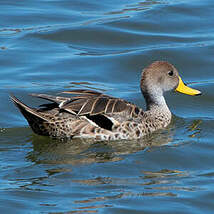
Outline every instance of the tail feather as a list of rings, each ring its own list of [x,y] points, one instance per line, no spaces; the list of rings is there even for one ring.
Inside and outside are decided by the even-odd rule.
[[[28,121],[30,123],[34,118],[41,119],[47,121],[48,121],[47,118],[45,118],[42,114],[38,112],[34,109],[28,106],[22,102],[17,98],[13,95],[11,93],[10,97],[13,102],[18,108],[20,111]]]

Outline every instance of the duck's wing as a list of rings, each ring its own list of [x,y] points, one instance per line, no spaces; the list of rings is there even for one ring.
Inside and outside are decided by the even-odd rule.
[[[113,120],[115,120],[119,123],[129,119],[138,117],[138,116],[143,114],[143,110],[135,105],[122,99],[109,96],[99,92],[91,90],[72,90],[70,91],[66,91],[61,93],[73,95],[71,96],[73,97],[54,96],[43,94],[31,94],[31,95],[57,103],[59,108],[76,115],[81,116],[87,116],[88,118],[93,117],[97,115],[102,115],[110,119],[114,124]]]
[[[60,108],[71,112],[76,112],[76,114],[81,116],[84,115],[89,115],[91,116],[103,114],[103,115],[112,116],[120,114],[124,113],[123,114],[124,118],[122,119],[126,120],[130,118],[137,117],[144,112],[143,111],[143,110],[138,107],[134,104],[119,98],[112,97],[96,91],[88,90],[74,90],[70,91],[63,92],[63,93],[75,95],[71,99],[66,101],[61,104],[60,103]]]

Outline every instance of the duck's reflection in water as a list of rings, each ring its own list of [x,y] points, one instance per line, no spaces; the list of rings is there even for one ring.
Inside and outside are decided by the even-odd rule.
[[[170,143],[172,140],[174,132],[171,125],[168,129],[162,130],[148,135],[141,139],[128,141],[129,140],[111,141],[105,142],[103,141],[99,142],[95,142],[91,140],[85,139],[75,139],[64,141],[33,135],[32,136],[33,151],[28,154],[27,159],[37,163],[62,164],[73,164],[71,165],[80,164],[87,164],[97,162],[110,162],[119,161],[123,159],[124,155],[144,150],[149,147],[157,146],[161,146]]]

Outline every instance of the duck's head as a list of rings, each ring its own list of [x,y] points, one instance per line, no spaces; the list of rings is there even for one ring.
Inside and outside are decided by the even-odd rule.
[[[177,69],[171,64],[167,62],[163,61],[156,61],[144,69],[142,73],[141,84],[141,89],[146,101],[151,102],[158,102],[158,97],[162,97],[164,92],[172,90],[178,91],[178,92],[190,95],[200,95],[201,93],[199,90],[193,89],[185,85],[182,80],[178,73]]]

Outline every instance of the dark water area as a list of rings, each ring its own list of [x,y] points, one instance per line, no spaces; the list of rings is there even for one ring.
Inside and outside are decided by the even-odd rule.
[[[3,0],[0,4],[0,74],[0,209],[0,213],[134,213],[214,213],[214,199],[214,107],[214,30],[213,25],[214,1],[184,0],[129,0],[99,1],[67,0],[19,1]],[[195,97],[173,93],[166,94],[167,103],[174,115],[172,122],[168,128],[137,141],[91,142],[76,140],[64,142],[33,134],[27,123],[9,99],[9,94],[13,93],[31,106],[37,106],[43,102],[27,95],[31,93],[43,93],[56,94],[61,91],[77,88],[98,89],[110,95],[128,100],[142,107],[146,106],[139,89],[139,80],[142,68],[156,60],[167,60],[177,67],[183,80],[187,83],[203,92],[203,96]]]

